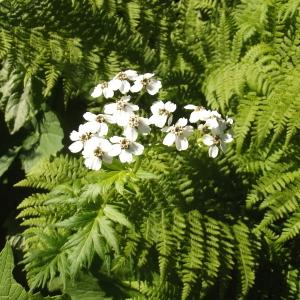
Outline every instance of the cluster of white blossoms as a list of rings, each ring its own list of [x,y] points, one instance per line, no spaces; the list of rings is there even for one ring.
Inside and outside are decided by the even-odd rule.
[[[216,111],[207,110],[200,106],[190,105],[183,107],[188,110],[192,110],[189,121],[198,125],[197,127],[203,134],[203,143],[209,147],[209,156],[215,158],[219,152],[219,147],[224,153],[226,150],[226,144],[233,141],[233,137],[231,129],[233,123],[233,119],[227,117],[224,120],[221,115]]]
[[[152,115],[148,118],[142,117],[139,113],[139,106],[131,102],[132,98],[134,94],[145,90],[149,95],[153,95],[157,94],[162,86],[160,81],[156,79],[152,73],[148,73],[140,75],[135,71],[131,70],[127,70],[117,74],[111,81],[98,84],[94,89],[91,96],[95,98],[103,95],[107,99],[117,96],[114,102],[105,104],[102,114],[95,114],[87,111],[82,117],[87,121],[83,124],[79,125],[78,131],[73,130],[70,135],[70,138],[73,143],[69,146],[69,150],[74,153],[81,153],[84,159],[84,163],[87,168],[94,170],[98,170],[102,167],[102,162],[108,163],[112,163],[114,157],[118,157],[122,163],[130,163],[134,161],[134,156],[140,156],[144,151],[144,146],[137,141],[140,135],[148,135],[151,130],[151,126],[156,126],[166,134],[163,140],[163,144],[171,147],[174,143],[178,151],[186,150],[189,144],[188,139],[195,129],[194,127],[188,124],[188,119],[184,118],[180,118],[176,123],[172,124],[173,120],[173,115],[176,109],[176,104],[169,101],[165,103],[162,101],[154,101],[150,108]],[[225,152],[225,144],[231,142],[233,138],[229,130],[233,122],[230,118],[223,119],[218,112],[204,109],[204,108],[192,105],[188,105],[184,108],[193,110],[189,119],[190,123],[197,123],[197,129],[203,133],[203,143],[209,147],[209,156],[214,157],[218,156],[219,148]],[[122,136],[110,136],[109,124],[114,124],[122,128]]]

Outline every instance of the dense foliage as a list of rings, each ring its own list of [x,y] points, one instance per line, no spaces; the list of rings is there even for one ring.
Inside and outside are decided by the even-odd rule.
[[[3,184],[8,170],[19,166],[18,159],[27,176],[16,187],[28,187],[36,191],[19,205],[19,218],[25,228],[20,246],[24,253],[24,264],[29,288],[34,291],[61,293],[72,299],[190,299],[300,299],[299,237],[300,227],[300,151],[299,136],[300,118],[300,1],[296,0],[203,0],[133,1],[99,0],[71,1],[29,0],[25,1],[3,0],[0,4],[0,49],[1,69],[0,108],[9,132],[3,133],[7,141],[1,150],[0,171]],[[233,118],[235,140],[226,153],[214,160],[210,159],[194,134],[189,149],[181,152],[153,143],[133,165],[114,163],[98,171],[87,170],[78,156],[67,154],[69,131],[82,121],[81,116],[86,110],[100,112],[107,100],[103,97],[96,101],[90,97],[91,89],[101,80],[109,80],[115,73],[127,68],[143,72],[154,72],[164,85],[157,98],[171,100],[181,107],[189,103],[209,107]],[[151,100],[145,93],[135,101],[141,107],[148,107]]]

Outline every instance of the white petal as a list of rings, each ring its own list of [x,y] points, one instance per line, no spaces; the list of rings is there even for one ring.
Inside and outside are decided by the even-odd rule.
[[[99,125],[98,134],[99,136],[103,136],[107,135],[108,131],[108,125],[105,123],[98,123]]]
[[[98,169],[99,171],[102,165],[102,161],[99,158],[95,157],[92,157],[85,159],[84,163],[87,168],[98,171]]]
[[[200,111],[193,111],[191,114],[189,119],[191,123],[195,123],[199,121],[201,117],[201,115]]]
[[[83,143],[81,141],[77,141],[73,143],[69,146],[69,150],[73,153],[77,153],[80,152],[83,148]]]
[[[150,109],[151,109],[152,114],[156,115],[159,114],[160,109],[164,109],[165,105],[162,101],[157,101],[153,103]]]
[[[132,162],[133,158],[132,154],[123,149],[122,148],[121,154],[120,152],[119,158],[122,163],[124,163],[128,162],[128,163]]]
[[[146,87],[147,91],[150,95],[154,95],[158,93],[160,88],[161,88],[161,82],[157,80],[151,80],[151,81]]]
[[[218,151],[219,151],[217,146],[215,145],[214,145],[210,147],[209,150],[209,156],[213,158],[217,157],[218,153]]]
[[[91,96],[95,98],[101,96],[102,94],[102,85],[100,84],[98,84],[94,89],[91,95]]]
[[[105,139],[101,139],[99,144],[101,149],[105,152],[109,152],[110,151],[112,147],[111,143],[107,140]]]
[[[191,104],[187,104],[189,105],[184,106],[184,108],[189,110],[193,110],[197,108],[197,106]]]
[[[126,111],[138,111],[139,110],[139,106],[131,103],[127,103],[125,107],[126,107]]]
[[[120,155],[122,149],[121,148],[120,144],[116,144],[112,145],[112,146],[109,152],[108,153],[109,156],[114,157]]]
[[[123,80],[121,85],[119,89],[122,94],[125,94],[129,92],[130,88],[130,84],[127,80]]]
[[[73,130],[70,135],[71,142],[72,141],[76,141],[80,139],[80,133],[74,130]]]
[[[177,124],[183,127],[187,125],[188,120],[185,118],[181,118],[177,121],[176,125]]]
[[[173,103],[169,101],[165,103],[165,109],[170,112],[174,112],[176,109],[176,104]]]
[[[144,146],[138,143],[134,142],[132,142],[130,146],[130,152],[136,155],[140,155],[142,154],[144,150]]]
[[[109,83],[108,87],[114,91],[119,90],[122,85],[122,81],[118,79],[112,79]]]
[[[210,118],[212,119],[208,119],[206,122],[206,125],[210,128],[215,128],[219,127],[219,123],[218,122],[215,118]]]
[[[146,122],[142,121],[140,121],[140,123],[138,127],[139,132],[144,135],[145,135],[149,134],[151,130],[149,126]],[[148,119],[147,120],[148,122]]]
[[[211,116],[211,112],[210,111],[205,109],[201,109],[199,115],[200,120],[204,121],[208,120]]]
[[[233,119],[228,117],[226,117],[226,123],[230,125],[234,124],[233,123]]]
[[[83,118],[87,121],[95,121],[95,120],[97,116],[94,114],[90,112],[86,112],[83,116]]]
[[[138,135],[138,133],[136,129],[129,126],[128,126],[124,129],[124,133],[123,133],[125,137],[131,140],[136,140]]]
[[[99,127],[97,123],[99,122],[88,122],[83,124],[82,124],[80,128],[79,129],[80,132],[83,133],[95,133],[97,132]]]
[[[108,88],[104,88],[103,91],[103,93],[104,97],[108,99],[108,98],[112,98],[114,95],[114,91],[112,89]]]
[[[104,154],[102,160],[106,163],[111,164],[112,162],[113,157],[112,159],[112,157],[105,153]]]
[[[168,118],[167,122],[168,126],[170,126],[173,120],[173,115],[171,114]]]
[[[114,136],[110,138],[110,141],[113,143],[120,143],[123,138],[124,137]]]
[[[87,122],[88,124],[87,132],[90,132],[95,133],[99,130],[100,126],[100,123],[99,123],[95,121],[90,121],[92,122]]]
[[[177,150],[179,151],[186,150],[188,147],[188,140],[184,137],[176,137],[175,143],[176,145]]]
[[[145,73],[143,76],[144,79],[148,79],[152,78],[155,74],[153,73]]]
[[[194,128],[191,126],[186,126],[185,128],[184,126],[183,132],[183,136],[185,137],[189,137],[193,132]]]
[[[114,120],[111,115],[103,115],[106,122],[111,123],[115,122],[114,121]]]
[[[104,107],[104,113],[107,114],[114,114],[117,110],[117,104],[115,103],[109,103],[111,104],[106,104]]]
[[[131,85],[130,91],[134,93],[141,91],[143,87],[143,84],[141,82],[137,82],[137,80],[132,87]]]
[[[211,113],[210,111],[211,115],[216,117],[217,118],[221,118],[220,112],[219,114],[217,111],[211,111]]]
[[[170,133],[167,134],[164,139],[163,142],[164,145],[171,146],[175,141],[175,136],[176,138],[175,134],[174,134],[170,132]]]
[[[129,95],[125,95],[127,96],[123,96],[119,99],[122,100],[124,102],[129,102],[131,98],[131,96]]]
[[[225,143],[229,143],[233,141],[233,138],[231,134],[227,133],[222,137],[222,139]]]
[[[94,149],[98,147],[99,147],[100,143],[102,139],[98,137],[92,137],[87,141],[85,142],[84,146],[85,150],[88,149]]]
[[[128,78],[130,80],[134,80],[136,79],[138,75],[136,71],[132,70],[128,70],[124,71],[124,72]]]
[[[123,111],[118,111],[118,112],[114,114],[114,116],[116,119],[117,125],[122,126],[120,127],[125,126],[129,123],[128,122],[131,114],[132,113]]]
[[[164,127],[164,126],[166,123],[168,117],[164,115],[152,115],[154,116],[150,117],[151,123],[160,128]]]
[[[210,146],[214,144],[214,139],[211,135],[207,134],[203,136],[203,143],[208,146]]]

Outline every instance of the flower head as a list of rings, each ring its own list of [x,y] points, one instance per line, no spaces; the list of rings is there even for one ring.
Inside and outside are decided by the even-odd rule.
[[[170,125],[172,121],[173,115],[172,113],[176,110],[176,104],[173,103],[169,101],[165,103],[161,101],[156,101],[151,107],[151,111],[153,115],[149,118],[150,125],[151,124],[153,124],[158,127],[161,128],[166,124]]]
[[[226,144],[232,142],[233,140],[233,138],[231,134],[227,133],[226,134],[218,135],[205,134],[203,137],[203,143],[208,146],[209,146],[209,156],[213,158],[214,158],[218,155],[219,151],[219,147],[224,153],[226,150]]]
[[[97,131],[93,125],[89,123],[85,123],[80,125],[78,131],[73,130],[70,135],[70,139],[74,142],[69,146],[69,150],[74,153],[80,152],[83,148],[86,142],[91,138],[92,138]]]
[[[98,170],[100,169],[102,165],[102,161],[106,162],[107,163],[111,163],[112,161],[112,157],[108,154],[111,149],[112,145],[111,144],[108,140],[102,138],[96,137],[92,137],[91,139],[87,141],[84,147],[84,149],[82,153],[85,159],[84,163],[87,168],[94,170]]]
[[[149,120],[146,118],[140,117],[134,114],[129,117],[128,122],[125,127],[124,130],[124,136],[132,140],[136,140],[138,136],[138,133],[140,133],[144,135],[147,135],[150,131]]]
[[[131,92],[135,93],[141,91],[144,87],[150,95],[154,95],[157,94],[162,86],[160,81],[153,78],[151,78],[155,75],[152,73],[146,73],[146,74],[138,76],[135,81],[133,85],[130,89]]]
[[[110,152],[109,153],[110,156],[119,156],[120,161],[123,163],[127,162],[130,163],[133,161],[133,155],[140,155],[142,154],[144,150],[144,146],[136,142],[125,137],[114,136],[110,138],[110,141],[115,144],[113,144]]]
[[[136,80],[136,79],[138,76],[137,72],[133,70],[127,70],[123,72],[119,72],[110,82],[111,85],[114,91],[118,90],[123,94],[125,94],[129,92],[131,86],[128,80],[132,81]]]
[[[178,151],[186,150],[188,147],[188,142],[187,138],[191,135],[193,131],[193,127],[191,126],[187,126],[187,119],[185,118],[180,118],[176,124],[172,126],[171,126],[165,131],[169,133],[164,137],[163,144],[169,146],[173,145],[175,141],[175,144]]]
[[[100,97],[103,94],[104,97],[107,98],[112,98],[114,95],[114,91],[112,86],[110,82],[103,82],[99,84],[94,88],[94,89],[91,95],[94,98]]]
[[[83,117],[91,127],[92,128],[96,131],[94,132],[98,132],[98,135],[101,136],[107,135],[108,131],[108,126],[106,123],[106,122],[111,123],[112,121],[110,116],[102,114],[96,114],[98,115],[88,112],[86,112],[83,116]]]
[[[191,123],[196,123],[199,121],[205,121],[209,119],[211,115],[211,111],[207,110],[204,108],[200,106],[196,106],[191,104],[187,105],[183,108],[190,110],[194,110],[193,111],[190,116],[190,119],[189,119]]]
[[[134,111],[140,110],[139,109],[138,105],[133,104],[129,102],[131,97],[129,96],[123,96],[118,100],[114,103],[111,103],[104,106],[104,113],[107,114],[111,115],[111,123],[115,123],[120,126],[125,126],[128,122],[130,115],[132,115]]]

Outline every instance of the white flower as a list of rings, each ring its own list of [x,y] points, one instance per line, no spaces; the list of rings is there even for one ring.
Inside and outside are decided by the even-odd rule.
[[[233,119],[227,116],[226,117],[226,123],[228,127],[231,127],[233,124]]]
[[[173,116],[172,114],[176,109],[176,104],[173,103],[169,101],[165,103],[161,101],[156,101],[150,108],[153,115],[149,118],[150,125],[151,124],[153,124],[158,127],[161,128],[167,123],[169,125],[171,124]]]
[[[91,96],[95,98],[99,97],[103,94],[104,97],[107,98],[112,98],[114,95],[114,91],[110,82],[103,82],[99,84],[94,88],[94,89],[91,95]]]
[[[180,118],[176,124],[170,127],[166,130],[168,133],[165,137],[163,141],[163,144],[169,146],[173,145],[174,141],[178,151],[185,150],[188,148],[188,142],[187,138],[191,135],[193,131],[193,127],[191,126],[186,126],[187,124],[187,119],[185,118]]]
[[[218,145],[222,151],[225,152],[226,150],[226,144],[232,142],[233,140],[233,138],[231,134],[227,133],[226,134],[220,135],[216,135],[214,136],[209,134],[205,134],[203,137],[203,143],[208,146],[209,146],[209,156],[213,158],[214,158],[218,155],[219,151]]]
[[[193,111],[190,116],[190,119],[189,119],[191,123],[196,123],[199,121],[205,121],[209,119],[211,115],[211,111],[207,110],[204,108],[200,106],[196,106],[191,104],[187,105],[183,108],[190,110],[194,110]]]
[[[110,82],[110,84],[113,89],[114,90],[118,90],[123,94],[125,94],[129,92],[130,88],[131,87],[129,82],[128,79],[132,81],[136,80],[136,79],[138,76],[137,72],[132,70],[126,70],[126,71],[118,73]]]
[[[112,115],[111,118],[111,123],[115,123],[119,125],[120,126],[125,126],[128,122],[130,115],[132,115],[134,111],[140,110],[139,109],[139,108],[136,104],[129,103],[131,97],[129,96],[123,96],[118,100],[114,103],[111,103],[104,106],[104,113],[107,114]]]
[[[133,155],[140,155],[142,154],[144,150],[144,146],[136,142],[125,137],[114,136],[109,139],[113,143],[111,151],[109,153],[110,156],[119,156],[119,158],[122,163],[127,163],[125,162],[131,163],[133,160]]]
[[[110,163],[112,162],[112,158],[108,153],[111,149],[112,145],[111,144],[108,140],[102,138],[96,137],[92,137],[91,139],[87,141],[84,147],[84,149],[82,153],[85,159],[84,163],[87,168],[94,170],[98,170],[100,169],[102,165],[102,161],[107,162],[105,163]]]
[[[154,95],[159,92],[159,90],[162,86],[160,81],[153,78],[151,78],[155,75],[152,73],[146,73],[146,74],[138,76],[135,81],[133,85],[130,89],[131,92],[135,93],[140,91],[144,88],[146,88],[147,92],[151,95]]]
[[[69,146],[69,150],[74,153],[80,152],[83,148],[86,141],[87,142],[97,131],[93,125],[89,123],[84,123],[86,124],[81,124],[78,131],[73,130],[70,135],[70,139],[74,142]]]
[[[87,124],[90,124],[91,128],[92,128],[96,131],[94,132],[98,132],[98,135],[101,136],[107,135],[108,131],[108,125],[104,122],[111,122],[111,116],[109,116],[102,114],[98,114],[98,115],[88,112],[86,112],[83,116],[84,119],[88,121]]]
[[[128,122],[125,127],[124,130],[124,136],[131,140],[136,140],[138,136],[138,133],[140,133],[144,135],[148,134],[150,132],[149,121],[147,118],[140,117],[135,115],[131,115],[129,118]]]

